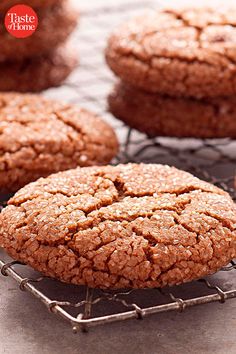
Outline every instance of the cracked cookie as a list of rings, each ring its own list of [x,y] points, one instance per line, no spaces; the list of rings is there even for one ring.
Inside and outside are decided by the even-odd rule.
[[[25,58],[29,58],[50,53],[54,49],[65,42],[76,26],[78,19],[78,14],[72,6],[66,3],[60,5],[56,5],[48,8],[37,10],[37,14],[39,18],[39,24],[37,30],[29,37],[19,40],[8,33],[4,25],[4,21],[0,21],[0,41],[1,45],[0,56],[0,62],[22,60]]]
[[[176,96],[209,97],[236,95],[236,8],[203,8],[167,9],[148,12],[124,24],[111,35],[106,52],[107,63],[117,76],[128,83],[151,92]]]
[[[228,194],[220,189],[176,168],[162,165],[128,164],[126,165],[80,168],[55,174],[32,183],[17,192],[0,215],[0,245],[15,259],[25,263],[44,274],[68,283],[85,284],[91,287],[108,288],[132,288],[155,287],[178,284],[196,279],[215,272],[236,256],[236,206]]]
[[[108,98],[109,108],[113,115],[124,122],[128,125],[152,137],[159,136],[182,137],[207,138],[222,138],[227,137],[236,138],[236,96],[232,97],[210,98],[201,99],[185,98],[176,98],[164,95],[149,93],[121,82],[119,82],[114,88]]]
[[[58,48],[54,51],[47,55],[30,58],[21,61],[0,63],[0,91],[34,92],[39,92],[46,89],[59,86],[71,73],[74,70],[78,63],[77,56],[73,48],[67,44]]]
[[[79,166],[86,166],[107,164],[116,154],[118,147],[117,139],[111,127],[101,119],[94,114],[75,106],[45,99],[41,96],[12,93],[0,93],[0,192],[10,192],[15,191],[26,184],[43,176],[47,176],[51,173],[72,168]]]

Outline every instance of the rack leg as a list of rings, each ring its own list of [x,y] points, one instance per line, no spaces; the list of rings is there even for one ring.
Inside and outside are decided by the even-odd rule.
[[[86,300],[84,314],[84,318],[88,318],[91,317],[92,307],[93,293],[94,289],[92,289],[88,287],[87,286],[86,295]]]

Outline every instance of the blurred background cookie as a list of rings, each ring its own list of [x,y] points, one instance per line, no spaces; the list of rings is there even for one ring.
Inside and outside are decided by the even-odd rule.
[[[38,16],[39,22],[37,29],[32,35],[26,38],[16,38],[8,33],[3,22],[0,22],[0,41],[1,45],[0,58],[0,62],[9,60],[13,61],[22,60],[25,58],[29,58],[42,55],[47,54],[51,51],[55,50],[56,47],[64,43],[76,26],[78,18],[78,14],[70,4],[66,2],[60,5],[56,4],[54,6],[36,10]]]
[[[58,4],[59,5],[66,1],[64,0],[23,0],[25,1],[19,0],[1,0],[0,5],[0,13],[4,13],[8,10],[13,6],[17,5],[22,4],[30,6],[34,8],[43,8]]]
[[[109,40],[106,52],[107,63],[117,76],[126,82],[147,91],[175,96],[188,96],[200,98],[206,96],[212,97],[236,94],[236,8],[225,9],[224,7],[216,8],[204,7],[163,9],[158,11],[150,11],[125,23],[112,34]]]
[[[16,38],[7,32],[3,20],[0,24],[0,41],[1,45],[0,56],[0,91],[34,92],[44,90],[48,88],[60,85],[68,76],[78,63],[77,54],[74,50],[70,50],[70,46],[66,44],[70,35],[73,31],[78,23],[79,13],[74,8],[71,1],[57,1],[52,0],[40,2],[36,0],[32,2],[28,1],[30,6],[39,6],[34,8],[38,16],[39,23],[35,32],[30,36],[26,38]],[[16,1],[8,1],[12,5],[19,3]],[[6,1],[1,4],[6,6]]]
[[[183,98],[176,98],[165,95],[156,94],[143,91],[120,81],[114,88],[108,99],[109,109],[117,118],[123,121],[129,126],[147,134],[152,137],[157,136],[182,137],[209,138],[222,138],[227,137],[236,138],[236,107],[235,105],[236,97],[207,98],[203,99]]]
[[[13,62],[5,61],[7,62],[0,63],[0,91],[34,92],[38,92],[53,87],[57,87],[62,83],[78,64],[77,55],[74,50],[70,45],[63,45],[48,54]]]
[[[49,100],[37,95],[27,95],[12,93],[1,93],[0,98],[0,147],[1,151],[0,162],[0,192],[11,192],[40,177],[49,175],[51,173],[81,166],[100,165],[108,163],[116,154],[118,149],[118,145],[116,137],[111,127],[100,118],[94,114],[78,107],[71,105]]]

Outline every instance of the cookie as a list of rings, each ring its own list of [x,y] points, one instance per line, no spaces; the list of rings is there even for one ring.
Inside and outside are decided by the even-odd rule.
[[[68,3],[64,3],[63,5],[58,5],[48,8],[37,10],[37,14],[39,19],[39,25],[35,32],[29,37],[21,39],[16,38],[9,34],[6,29],[3,21],[0,22],[0,39],[1,45],[0,58],[0,62],[22,60],[25,58],[30,58],[36,56],[47,54],[60,45],[63,44],[74,29],[77,23],[78,18],[78,14],[72,6]]]
[[[70,74],[78,64],[77,54],[75,53],[73,48],[67,45],[58,48],[49,55],[41,56],[21,61],[0,63],[0,91],[34,92],[39,92],[46,89],[59,86]]]
[[[222,138],[227,137],[236,138],[236,96],[232,97],[211,98],[198,100],[191,98],[175,98],[165,95],[149,93],[121,82],[116,85],[108,98],[109,108],[116,118],[121,120],[131,127],[136,129],[146,134],[151,137],[159,136],[180,137],[209,138]]]
[[[36,95],[12,93],[0,93],[0,192],[9,192],[14,191],[26,184],[42,176],[47,176],[51,173],[81,166],[100,165],[108,163],[113,158],[117,151],[117,140],[112,128],[101,119],[94,114],[75,106],[54,101]]]
[[[173,96],[191,96],[197,98],[236,95],[236,8],[227,9],[223,8],[203,8],[167,9],[148,12],[124,24],[111,35],[106,52],[107,63],[117,76],[126,82],[149,92],[165,94]]]
[[[49,7],[54,5],[63,3],[65,1],[63,0],[24,0],[24,5],[30,6],[33,8],[49,8]],[[1,0],[0,5],[0,14],[3,14],[13,6],[17,5],[22,4],[22,0]]]
[[[108,288],[129,288],[160,287],[177,284],[193,280],[215,272],[236,256],[236,207],[229,195],[211,184],[202,181],[188,173],[163,165],[130,164],[126,165],[81,168],[52,175],[30,184],[17,192],[0,215],[0,244],[13,258],[29,265],[46,275],[68,283],[85,284],[91,287]]]

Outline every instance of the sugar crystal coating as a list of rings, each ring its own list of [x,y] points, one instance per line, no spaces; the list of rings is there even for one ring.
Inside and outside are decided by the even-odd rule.
[[[2,93],[0,96],[0,191],[4,192],[17,190],[24,185],[40,177],[49,175],[51,173],[81,166],[99,165],[108,163],[113,158],[117,151],[118,146],[116,137],[111,127],[100,118],[94,114],[76,106],[49,100],[37,95],[10,93]]]
[[[132,19],[118,28],[110,37],[106,52],[106,59],[111,68],[123,81],[151,92],[157,92],[175,96],[210,97],[236,95],[236,8],[222,8],[214,8],[206,7],[162,9],[158,11],[151,11]]]
[[[189,174],[172,167],[161,165],[129,164],[125,165],[98,167],[87,167],[58,173],[29,184],[17,192],[0,215],[0,243],[14,259],[22,261],[45,274],[65,282],[103,288],[129,288],[160,287],[177,284],[199,278],[216,271],[236,256],[236,207],[229,195],[220,189]]]

